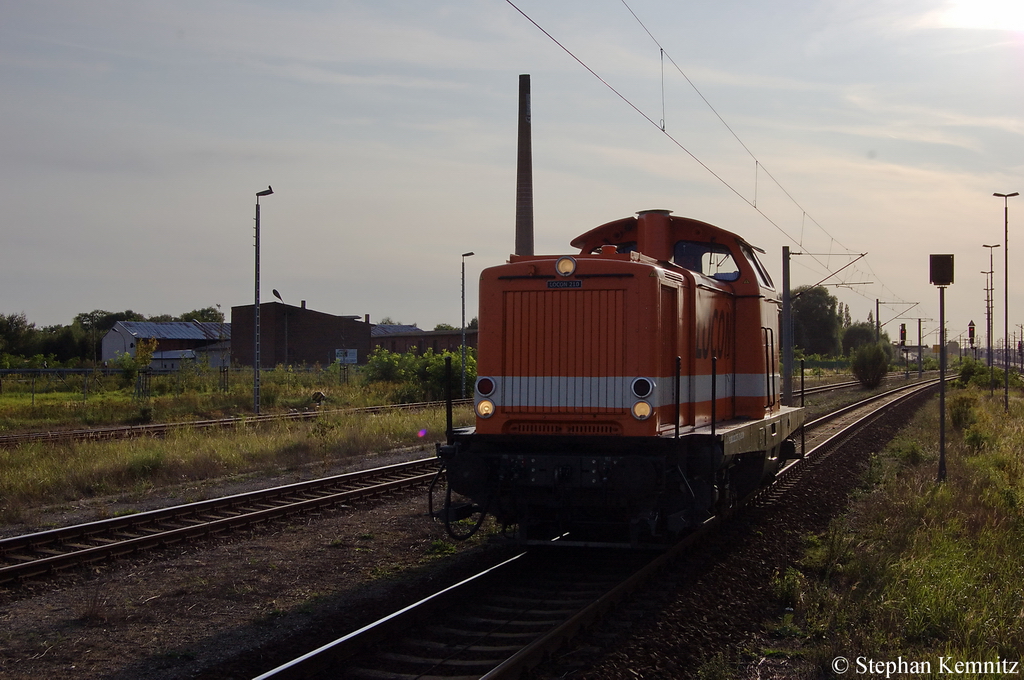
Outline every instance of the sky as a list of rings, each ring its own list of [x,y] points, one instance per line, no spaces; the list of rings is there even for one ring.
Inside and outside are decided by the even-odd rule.
[[[277,289],[286,302],[333,314],[358,314],[431,328],[437,323],[461,324],[461,253],[476,253],[465,259],[467,319],[476,316],[478,272],[505,261],[514,248],[518,75],[531,75],[536,253],[571,253],[570,240],[593,227],[648,209],[667,209],[732,230],[766,251],[763,260],[781,285],[782,246],[791,247],[793,286],[825,282],[857,321],[878,309],[893,339],[904,321],[914,341],[919,317],[930,344],[937,341],[939,291],[929,283],[929,254],[955,254],[955,282],[946,291],[946,323],[953,340],[974,320],[982,342],[991,244],[994,258],[996,336],[1003,337],[1004,201],[992,194],[1024,191],[1024,4],[1007,0],[781,0],[777,2],[634,0],[437,0],[433,2],[282,0],[32,0],[0,0],[0,314],[24,313],[37,327],[70,323],[76,314],[97,309],[175,315],[206,306],[253,304],[255,193],[274,186],[261,204],[261,301]],[[1024,322],[1024,250],[1024,197],[1009,199],[1010,334]]]

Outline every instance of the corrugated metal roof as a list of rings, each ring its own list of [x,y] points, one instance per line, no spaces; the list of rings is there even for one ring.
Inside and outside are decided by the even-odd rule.
[[[231,324],[216,322],[183,322],[179,321],[165,322],[143,322],[121,321],[117,324],[136,337],[143,338],[168,339],[207,340],[213,341],[224,340],[231,340]]]
[[[423,330],[414,325],[397,324],[391,325],[382,325],[378,324],[371,327],[371,337],[377,337],[401,333],[422,333]]]
[[[189,349],[187,350],[178,350],[158,351],[153,353],[152,360],[176,360],[189,359],[194,360],[197,358],[194,350]]]

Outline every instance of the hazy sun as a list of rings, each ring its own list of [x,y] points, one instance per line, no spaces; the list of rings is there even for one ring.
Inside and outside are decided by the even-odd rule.
[[[1019,0],[951,0],[933,14],[933,18],[941,25],[946,27],[974,29],[1020,31],[1024,33],[1024,3]]]

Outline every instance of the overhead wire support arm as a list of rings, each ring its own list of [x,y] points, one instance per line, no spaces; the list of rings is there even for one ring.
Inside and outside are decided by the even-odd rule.
[[[917,302],[912,303],[908,302],[887,302],[882,304],[888,305],[899,304],[905,304],[910,306],[898,315],[889,319],[885,322],[879,324],[882,328],[890,322],[900,318],[905,314],[921,303]]]
[[[830,278],[832,278],[848,267],[849,267],[867,255],[867,253],[861,253],[854,259],[836,271],[831,273],[827,277],[808,287],[808,289],[821,285]],[[794,299],[802,294],[802,292],[793,296]],[[854,285],[852,284],[832,284],[835,285]]]
[[[851,288],[856,285],[871,285],[876,282],[870,281],[866,281],[864,282],[852,282],[830,283],[820,283],[815,285],[826,286],[830,286],[847,288]]]

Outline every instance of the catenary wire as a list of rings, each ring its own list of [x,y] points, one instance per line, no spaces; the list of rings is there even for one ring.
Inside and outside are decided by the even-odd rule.
[[[738,143],[755,162],[755,168],[764,172],[771,180],[802,213],[801,235],[798,240],[756,204],[756,193],[753,201],[748,198],[693,153],[680,141],[667,131],[664,110],[662,120],[658,123],[623,94],[511,0],[505,2],[626,104],[662,133],[673,144],[686,154],[794,244],[802,247],[804,221],[809,220],[834,244],[846,251],[845,257],[856,253],[842,244],[833,236],[812,216],[801,205],[750,150],[742,140],[664,48],[657,39],[624,0],[619,0],[658,47],[663,59],[667,57],[670,62]],[[813,260],[827,272],[834,273],[829,265],[812,255]],[[883,290],[888,290],[894,298],[900,298],[880,282]],[[852,291],[866,299],[870,297],[850,287]],[[662,86],[663,107],[664,109],[664,84]]]

